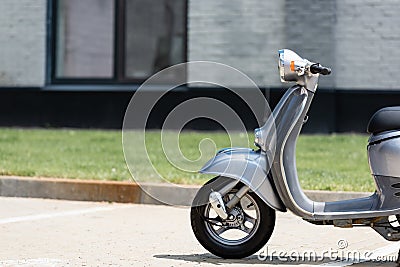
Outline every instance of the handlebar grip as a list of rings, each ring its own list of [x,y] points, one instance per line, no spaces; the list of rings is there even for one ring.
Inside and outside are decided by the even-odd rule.
[[[318,73],[323,75],[327,75],[331,74],[331,69],[326,67],[324,67],[318,63],[311,65],[310,68],[311,73],[316,74]]]

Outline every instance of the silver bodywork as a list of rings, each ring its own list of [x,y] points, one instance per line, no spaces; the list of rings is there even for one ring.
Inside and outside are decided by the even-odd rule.
[[[369,141],[368,152],[371,171],[374,175],[392,177],[400,177],[400,166],[399,162],[400,148],[400,131],[392,131],[388,132],[385,132],[381,134],[372,136]]]
[[[220,152],[200,171],[232,178],[242,182],[255,192],[272,208],[283,211],[286,207],[295,214],[309,221],[331,221],[337,226],[346,226],[346,222],[356,219],[381,218],[385,216],[400,214],[400,131],[385,132],[378,135],[372,135],[369,141],[368,152],[371,170],[376,183],[376,192],[365,198],[331,202],[316,202],[309,199],[303,192],[298,180],[296,165],[296,143],[305,118],[311,104],[318,82],[318,74],[312,74],[309,70],[309,66],[314,63],[302,59],[292,51],[280,50],[280,76],[283,81],[296,81],[296,85],[287,90],[270,117],[262,127],[255,130],[256,143],[261,149],[257,152],[246,149],[228,149]],[[378,232],[383,235],[384,229],[378,227]],[[292,64],[289,69],[288,64]],[[272,177],[268,176],[268,171]]]
[[[219,175],[237,180],[250,187],[250,189],[260,196],[260,198],[273,208],[277,210],[284,211],[286,210],[273,188],[270,181],[267,177],[269,169],[267,169],[267,159],[266,154],[259,151],[255,151],[245,148],[227,148],[218,152],[216,156],[207,163],[199,172],[204,173]],[[235,183],[231,185],[234,187]]]

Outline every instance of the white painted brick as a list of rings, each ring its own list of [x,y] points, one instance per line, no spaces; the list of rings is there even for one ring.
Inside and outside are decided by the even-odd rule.
[[[338,88],[359,89],[400,89],[400,80],[396,74],[400,72],[400,65],[394,63],[400,60],[400,31],[398,25],[400,25],[400,1],[392,0],[385,1],[343,0],[337,0],[336,51],[336,62],[335,67],[336,85]]]
[[[206,0],[201,1],[189,0],[188,29],[188,60],[212,60],[231,65],[241,70],[254,79],[258,85],[265,87],[281,87],[277,70],[277,50],[281,48],[291,48],[310,60],[316,60],[333,68],[333,73],[331,77],[321,79],[321,87],[328,88],[359,89],[400,89],[400,64],[396,63],[400,61],[400,0],[335,0],[329,1],[307,0],[287,0],[283,1],[261,0],[222,0],[218,1]],[[0,86],[43,86],[45,78],[46,0],[0,0]],[[220,77],[234,84],[228,77]],[[212,72],[213,77],[220,75]]]
[[[333,68],[333,75],[320,79],[320,85],[325,88],[358,89],[400,89],[400,81],[395,80],[400,70],[400,64],[396,64],[400,59],[400,0],[344,0],[328,1],[306,0],[266,1],[253,0],[245,1],[214,1],[208,0],[200,1],[190,0],[189,5],[189,60],[217,60],[241,69],[255,80],[262,87],[280,87],[276,65],[278,48],[291,48],[308,59],[318,61]],[[390,55],[386,54],[389,49]]]
[[[218,61],[232,66],[244,72],[253,79],[259,86],[280,86],[280,83],[276,66],[277,62],[276,53],[283,43],[284,36],[283,31],[284,26],[283,1],[241,0],[229,0],[215,1],[207,0],[201,1],[189,0],[189,33],[188,56],[189,60],[205,60]],[[210,73],[213,77],[217,77],[232,85],[236,85],[234,81],[229,80],[229,76],[224,78],[222,74]]]
[[[46,29],[46,0],[0,0],[0,42],[1,46],[0,53],[0,86],[25,86],[40,87],[44,85],[45,77],[45,60],[46,56],[45,51]]]

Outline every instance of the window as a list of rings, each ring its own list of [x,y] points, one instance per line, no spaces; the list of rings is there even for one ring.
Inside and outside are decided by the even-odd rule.
[[[57,0],[53,8],[53,46],[52,83],[113,83],[142,82],[158,71],[172,65],[186,61],[186,0]],[[178,77],[169,77],[166,83],[175,81]],[[178,75],[186,75],[184,72]]]
[[[58,20],[57,29],[56,78],[110,78],[113,76],[114,24],[114,6],[111,0],[59,0],[57,19]]]
[[[186,9],[183,1],[169,0],[127,0],[125,11],[126,21],[126,25],[125,34],[126,38],[125,47],[126,54],[125,71],[125,76],[135,79],[145,79],[155,73],[166,67],[182,62],[185,57],[184,48],[184,37],[186,26],[185,16],[177,14]]]

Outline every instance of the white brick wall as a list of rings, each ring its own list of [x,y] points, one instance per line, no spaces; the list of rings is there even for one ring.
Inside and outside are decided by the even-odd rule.
[[[334,37],[336,18],[336,6],[335,1],[331,0],[326,1],[316,0],[285,0],[285,28],[286,42],[282,45],[295,51],[300,55],[312,61],[317,62],[335,69],[335,37]],[[335,75],[324,77],[319,80],[320,88],[324,88],[331,89],[335,87]]]
[[[329,78],[321,80],[321,86],[328,88],[359,89],[400,89],[400,0],[336,0],[329,1],[307,0],[287,0],[283,1],[261,0],[189,0],[188,9],[188,60],[208,60],[221,62],[235,67],[249,75],[258,85],[268,87],[281,87],[277,70],[277,50],[281,48],[292,48],[305,57],[333,67],[333,75]],[[43,86],[45,81],[46,35],[46,0],[0,0],[0,86]],[[210,76],[218,77],[235,86],[236,82],[217,73],[209,73]]]
[[[376,1],[368,0],[338,0],[337,4],[336,47],[336,85],[339,88],[352,89],[400,89],[400,0],[394,0]]]
[[[248,0],[223,0],[219,1],[209,0],[189,0],[188,31],[188,57],[189,61],[198,60],[209,60],[227,64],[244,72],[259,85],[280,86],[277,68],[277,52],[284,40],[284,1]],[[209,76],[217,77],[231,85],[239,85],[234,81],[222,74],[209,72]]]
[[[43,86],[45,79],[45,58],[46,22],[46,0],[0,0],[0,86]]]
[[[321,87],[328,89],[336,88],[345,89],[400,89],[400,9],[400,0],[338,0],[334,1],[306,0],[287,0],[283,1],[261,0],[223,0],[219,1],[207,0],[189,0],[189,60],[210,60],[228,64],[241,70],[250,76],[259,86],[272,87],[281,87],[278,77],[277,66],[277,50],[281,48],[289,48],[297,51],[300,55],[333,68],[333,74],[320,80]],[[213,72],[208,75],[219,76]]]

